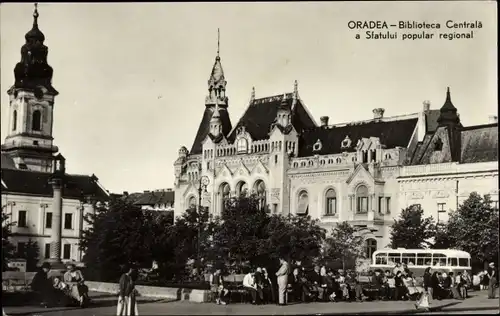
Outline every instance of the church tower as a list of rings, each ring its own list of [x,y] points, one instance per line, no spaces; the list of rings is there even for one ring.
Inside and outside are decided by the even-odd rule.
[[[205,110],[189,155],[199,155],[202,151],[202,143],[211,131],[211,121],[216,111],[217,113],[215,119],[218,120],[221,131],[221,135],[225,137],[228,135],[232,128],[231,122],[229,117],[228,110],[229,101],[226,95],[226,88],[227,82],[225,78],[220,56],[220,41],[219,30],[218,33],[218,42],[217,53],[208,82],[208,94],[205,99]]]
[[[18,168],[51,173],[53,156],[59,149],[53,145],[53,116],[54,100],[58,93],[52,85],[53,69],[47,63],[48,48],[44,44],[45,37],[38,27],[38,15],[37,4],[35,4],[33,27],[25,36],[26,43],[21,47],[21,60],[15,67],[14,72],[15,80],[14,84],[7,92],[10,98],[8,134],[2,147],[2,153],[11,156]]]

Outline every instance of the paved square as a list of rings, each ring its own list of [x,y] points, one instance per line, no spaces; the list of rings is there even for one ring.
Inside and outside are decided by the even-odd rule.
[[[249,304],[231,304],[226,306],[216,305],[212,303],[195,303],[180,301],[169,301],[140,297],[139,302],[139,315],[292,315],[323,314],[410,314],[418,312],[414,306],[414,302],[406,302],[402,301],[347,303],[343,302],[335,303],[324,303],[292,304],[284,307],[273,305],[254,306]],[[60,308],[46,309],[34,306],[18,307],[4,307],[7,314],[12,316],[29,315],[58,316],[85,316],[89,315],[102,316],[116,315],[116,297],[110,294],[92,293],[93,305],[86,309],[72,308]],[[452,300],[437,301],[433,302],[432,314],[440,313],[457,313],[498,314],[499,306],[499,300],[487,300],[487,292],[474,292],[471,298],[464,301]]]

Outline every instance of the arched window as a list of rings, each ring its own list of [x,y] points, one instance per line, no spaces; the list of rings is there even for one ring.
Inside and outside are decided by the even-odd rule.
[[[246,153],[248,149],[248,141],[244,138],[240,138],[237,143],[237,147],[238,153]]]
[[[244,182],[242,181],[237,184],[236,189],[237,196],[246,196],[248,191],[248,185]]]
[[[370,238],[365,241],[366,254],[366,258],[370,258],[371,259],[373,254],[377,249],[377,241],[374,239]]]
[[[367,213],[368,211],[368,190],[366,186],[365,185],[361,185],[357,188],[356,192],[356,196],[357,208],[356,206],[357,213]]]
[[[188,201],[188,207],[191,208],[195,208],[197,204],[196,198],[195,196],[191,196]]]
[[[300,192],[298,196],[298,204],[296,214],[299,215],[308,215],[308,208],[309,206],[308,195],[307,191],[304,190]]]
[[[13,111],[12,126],[12,131],[16,131],[17,127],[17,110],[15,110]]]
[[[226,205],[230,198],[230,187],[228,183],[224,183],[220,186],[219,193],[219,194],[221,198],[221,209],[222,213],[226,208]]]
[[[32,130],[35,131],[40,131],[41,129],[41,114],[40,110],[36,110],[33,112],[32,119]]]
[[[262,209],[266,206],[266,187],[264,181],[260,180],[257,180],[254,185],[254,190],[257,196],[258,201],[259,205],[259,208]]]
[[[334,189],[330,189],[326,192],[325,197],[325,215],[330,216],[332,216],[336,215],[337,206],[336,193]]]

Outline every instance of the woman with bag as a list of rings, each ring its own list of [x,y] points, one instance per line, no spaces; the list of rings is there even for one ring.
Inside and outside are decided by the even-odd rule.
[[[119,295],[117,309],[117,316],[139,316],[136,300],[135,280],[135,268],[132,266],[130,266],[127,272],[122,275],[120,279],[119,286]]]
[[[429,310],[430,308],[432,297],[432,292],[433,290],[432,285],[432,281],[431,268],[429,267],[425,269],[424,276],[424,291],[421,295],[418,301],[416,302],[415,306],[418,310],[419,309]]]

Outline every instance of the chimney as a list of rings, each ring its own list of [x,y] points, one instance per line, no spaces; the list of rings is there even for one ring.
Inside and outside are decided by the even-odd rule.
[[[491,115],[489,117],[489,123],[492,124],[498,123],[498,117],[499,116]]]
[[[374,110],[373,108],[374,119],[379,119],[383,118],[383,117],[385,110],[386,109],[380,108],[375,108]]]
[[[430,109],[430,101],[426,100],[424,101],[423,102],[423,110],[424,112],[428,112]]]
[[[326,127],[328,126],[329,118],[328,116],[322,116],[321,118],[320,116],[321,127]]]

